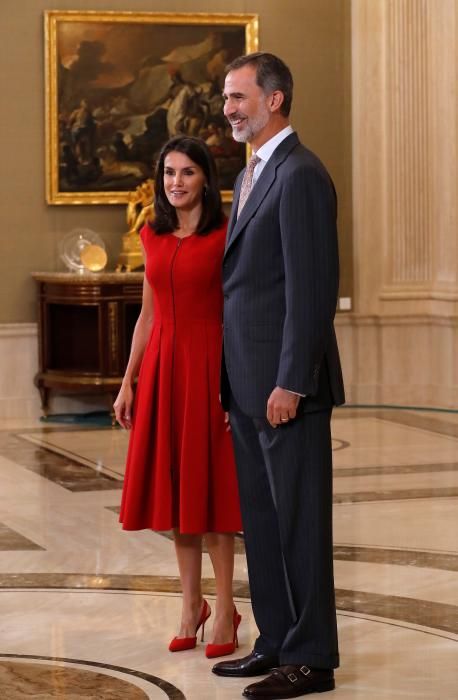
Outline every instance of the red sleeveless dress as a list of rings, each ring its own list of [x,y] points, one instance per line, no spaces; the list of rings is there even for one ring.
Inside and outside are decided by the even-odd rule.
[[[232,439],[224,420],[224,413],[219,400],[223,302],[221,268],[227,230],[225,225],[203,236],[196,234],[182,240],[171,234],[156,234],[148,225],[142,229],[141,236],[146,253],[146,277],[153,290],[154,320],[151,335],[143,356],[136,393],[120,515],[120,521],[126,530],[152,529],[163,530],[178,528],[181,533],[234,532],[242,528]]]

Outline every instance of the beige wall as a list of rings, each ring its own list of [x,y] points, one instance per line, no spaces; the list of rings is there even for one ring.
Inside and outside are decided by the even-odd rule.
[[[340,217],[342,272],[341,296],[352,296],[351,197],[350,0],[252,0],[248,2],[241,0],[159,0],[155,3],[135,0],[26,0],[2,0],[0,5],[1,63],[9,68],[2,72],[1,84],[2,184],[0,198],[1,235],[0,262],[0,323],[33,321],[36,317],[34,288],[30,276],[32,270],[57,270],[62,268],[57,251],[58,242],[66,232],[77,226],[89,227],[102,235],[109,250],[110,266],[114,266],[120,245],[120,235],[125,231],[124,208],[120,206],[49,206],[45,204],[44,167],[44,136],[45,126],[44,103],[43,15],[44,9],[141,10],[196,12],[254,12],[260,15],[260,48],[279,54],[290,66],[297,82],[292,120],[304,143],[317,152],[329,169],[335,181],[340,201]]]
[[[338,325],[348,395],[351,402],[437,406],[457,409],[458,404],[458,160],[458,102],[456,89],[458,44],[458,0],[388,0],[384,1],[352,0],[352,51],[353,193],[355,272],[354,278],[355,300],[354,314],[339,316]]]
[[[77,225],[88,226],[104,235],[113,268],[124,229],[124,207],[46,206],[44,195],[44,123],[43,9],[92,9],[254,12],[260,15],[260,48],[280,54],[290,65],[297,81],[292,120],[303,141],[319,154],[335,179],[340,201],[340,234],[342,273],[341,296],[353,297],[352,313],[339,314],[337,326],[349,402],[456,407],[458,403],[458,233],[457,225],[458,111],[456,80],[458,45],[458,0],[267,0],[224,0],[162,0],[154,4],[132,0],[29,0],[22,2],[3,0],[0,5],[0,61],[10,69],[2,73],[0,110],[2,142],[0,211],[2,227],[0,258],[0,349],[3,357],[27,355],[28,378],[18,387],[2,390],[17,373],[12,359],[0,374],[0,399],[3,395],[6,410],[36,412],[36,396],[30,394],[36,363],[35,326],[22,323],[35,320],[35,298],[30,271],[61,269],[56,247],[61,237]]]

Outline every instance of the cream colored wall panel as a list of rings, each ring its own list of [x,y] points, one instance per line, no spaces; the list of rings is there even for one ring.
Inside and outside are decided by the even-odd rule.
[[[33,379],[38,369],[37,324],[0,324],[0,355],[2,359],[0,366],[0,418],[7,418],[22,417],[31,418],[40,416],[40,404],[38,392],[34,386]]]
[[[347,314],[340,314],[336,320],[336,333],[341,357],[342,369],[345,380],[346,391],[353,382],[357,373],[356,373],[354,368],[355,360],[353,349],[354,337],[353,327],[349,323],[349,318]]]
[[[379,327],[376,320],[368,319],[367,321],[360,319],[356,329],[354,348],[355,354],[354,358],[355,366],[355,374],[357,378],[357,384],[359,388],[370,385],[379,383],[379,373],[382,367],[382,359],[380,355]]]
[[[393,387],[398,384],[407,385],[423,385],[427,383],[434,383],[438,379],[434,375],[433,370],[434,364],[433,359],[434,347],[442,335],[438,329],[430,324],[419,321],[413,322],[409,319],[402,319],[393,324],[387,321],[381,334],[381,351],[382,363],[381,376],[383,383]]]
[[[40,418],[42,414],[39,394],[34,384],[34,377],[38,370],[38,353],[37,330],[36,324],[21,323],[17,324],[0,324],[0,355],[2,359],[0,366],[0,419],[23,418]],[[94,396],[76,396],[55,394],[51,393],[49,414],[70,413],[83,413],[110,409],[108,397]]]
[[[456,409],[458,405],[458,327],[456,318],[444,319],[430,316],[416,317],[384,317],[349,315],[337,317],[336,323],[347,395],[347,404],[384,404],[430,406]]]
[[[427,5],[427,0],[389,0],[386,4],[386,79],[385,90],[388,146],[387,173],[389,181],[388,202],[389,213],[388,222],[389,247],[385,270],[385,281],[386,285],[405,283],[424,283],[430,281],[432,264],[431,175],[430,168],[431,156],[428,124],[430,116],[428,61],[429,39]]]
[[[435,271],[436,287],[444,292],[454,291],[457,299],[458,277],[458,226],[457,213],[458,191],[458,114],[457,91],[458,69],[458,0],[442,0],[438,2],[431,2],[428,8],[428,21],[430,29],[430,120],[429,129],[431,145],[434,157],[431,163],[433,200],[432,205],[432,214],[434,229],[435,253]]]
[[[376,313],[379,305],[379,290],[382,283],[383,260],[386,255],[383,232],[386,228],[386,189],[387,185],[385,155],[386,151],[383,115],[384,97],[381,87],[384,81],[385,27],[383,2],[370,3],[365,0],[352,0],[352,113],[353,227],[354,265],[354,308],[357,313],[364,314]]]

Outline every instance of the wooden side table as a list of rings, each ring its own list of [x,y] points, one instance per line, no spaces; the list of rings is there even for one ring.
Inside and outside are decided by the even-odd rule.
[[[133,330],[141,308],[143,273],[45,273],[31,273],[38,286],[39,316],[39,371],[35,378],[35,384],[39,390],[44,414],[48,412],[50,391],[86,394],[90,393],[109,394],[112,403],[119,389],[128,359]]]

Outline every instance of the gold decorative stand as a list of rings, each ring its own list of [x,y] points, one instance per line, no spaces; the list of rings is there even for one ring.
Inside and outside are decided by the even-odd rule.
[[[142,267],[144,263],[142,249],[139,234],[142,227],[148,220],[152,218],[154,211],[153,201],[154,195],[154,185],[153,181],[149,179],[144,182],[133,192],[129,193],[126,215],[129,231],[122,236],[122,249],[117,262],[116,272],[130,272]]]

